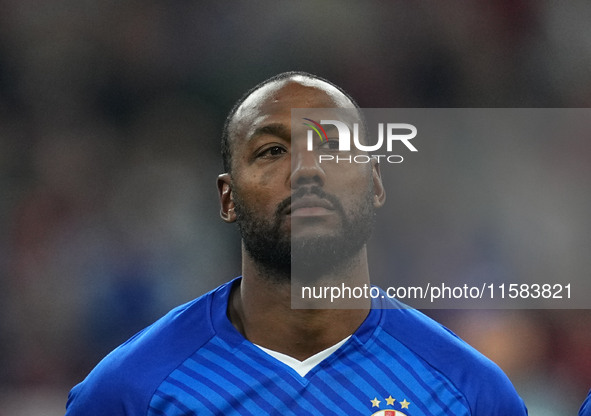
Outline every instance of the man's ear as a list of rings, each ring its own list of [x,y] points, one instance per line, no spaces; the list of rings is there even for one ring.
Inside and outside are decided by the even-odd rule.
[[[232,186],[231,175],[228,173],[224,173],[219,175],[217,179],[217,183],[220,205],[220,216],[224,222],[231,223],[236,221],[235,204],[232,195]]]
[[[376,158],[372,158],[372,175],[374,195],[373,200],[373,204],[375,208],[380,208],[385,204],[386,196],[385,188],[384,188],[381,176],[380,167],[379,163]]]

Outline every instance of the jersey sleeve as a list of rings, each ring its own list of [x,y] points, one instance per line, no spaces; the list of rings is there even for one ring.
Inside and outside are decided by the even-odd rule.
[[[126,362],[127,350],[136,340],[141,338],[143,330],[103,359],[81,383],[77,385],[70,391],[66,407],[66,416],[98,416],[102,415],[119,416],[143,415],[146,411],[146,402],[148,398],[142,393],[142,388],[145,384],[145,378],[136,373],[137,383],[132,382],[134,370]]]
[[[591,390],[590,390],[584,402],[583,403],[579,412],[579,416],[591,416]]]
[[[146,413],[140,411],[136,405],[137,397],[121,388],[115,383],[108,385],[110,383],[94,383],[93,385],[83,382],[73,388],[69,394],[66,409],[66,416],[98,416],[102,415],[119,416],[141,415]]]
[[[525,404],[506,375],[499,366],[474,349],[445,327],[440,327],[450,335],[445,345],[440,347],[445,356],[439,367],[463,393],[470,406],[472,416],[527,416],[528,412]]]
[[[414,309],[406,309],[389,310],[389,323],[385,324],[389,332],[419,356],[443,377],[444,377],[460,392],[467,403],[473,416],[524,416],[528,414],[525,404],[504,372],[494,363],[461,339],[449,329]],[[405,334],[400,336],[394,334]]]
[[[156,389],[168,375],[175,368],[214,335],[208,313],[211,297],[207,294],[200,298],[176,308],[150,326],[135,335],[104,358],[83,381],[71,390],[66,406],[66,416],[142,416],[148,413],[150,402]]]

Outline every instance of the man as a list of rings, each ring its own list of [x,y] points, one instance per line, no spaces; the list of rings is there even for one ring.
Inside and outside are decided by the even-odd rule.
[[[302,123],[292,125],[291,108],[357,108],[353,100],[339,88],[325,80],[306,73],[284,73],[257,86],[241,99],[227,118],[222,144],[225,172],[218,179],[222,220],[238,223],[242,238],[242,276],[193,301],[176,309],[113,351],[69,395],[67,415],[345,415],[499,415],[526,415],[525,406],[501,370],[446,329],[413,309],[393,308],[389,300],[381,300],[347,309],[291,309],[292,268],[306,281],[369,283],[366,246],[376,210],[386,201],[378,164],[318,164],[317,153],[337,151],[331,140],[316,144],[315,151],[307,151]]]

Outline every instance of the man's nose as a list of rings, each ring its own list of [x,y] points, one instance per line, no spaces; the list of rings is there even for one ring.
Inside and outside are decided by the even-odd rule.
[[[307,150],[306,148],[298,148],[292,149],[291,162],[291,188],[294,189],[304,185],[315,184],[323,187],[326,177],[325,172],[321,165],[316,152]]]

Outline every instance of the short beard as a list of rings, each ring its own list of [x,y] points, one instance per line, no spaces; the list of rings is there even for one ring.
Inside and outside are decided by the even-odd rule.
[[[245,249],[255,261],[265,276],[272,280],[289,281],[291,269],[291,244],[289,236],[281,232],[281,212],[290,204],[290,197],[279,204],[271,220],[261,218],[242,201],[239,192],[234,191],[234,199],[236,219]]]
[[[278,205],[271,220],[263,219],[245,205],[238,192],[234,192],[234,198],[237,221],[245,249],[256,262],[267,279],[276,283],[284,283],[292,280],[292,275],[300,281],[316,281],[319,277],[344,271],[368,241],[375,223],[375,210],[373,204],[373,194],[370,187],[358,205],[346,214],[339,199],[327,193],[319,186],[300,188]],[[311,237],[291,239],[289,233],[281,231],[282,220],[285,216],[285,209],[295,200],[309,193],[330,201],[341,220],[341,226],[335,235],[320,235]]]

